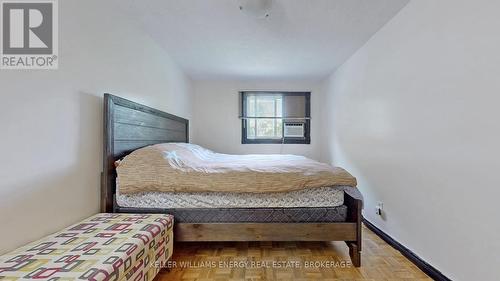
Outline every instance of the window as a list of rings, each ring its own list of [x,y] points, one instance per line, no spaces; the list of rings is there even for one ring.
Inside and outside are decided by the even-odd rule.
[[[242,144],[271,143],[295,143],[310,144],[310,92],[276,92],[248,91],[246,92],[241,92]],[[291,134],[292,130],[299,129],[299,133]]]

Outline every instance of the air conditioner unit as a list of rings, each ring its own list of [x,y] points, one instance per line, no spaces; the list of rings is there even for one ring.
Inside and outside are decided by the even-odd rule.
[[[284,125],[284,137],[287,138],[304,138],[305,128],[305,124],[300,122],[285,122]]]

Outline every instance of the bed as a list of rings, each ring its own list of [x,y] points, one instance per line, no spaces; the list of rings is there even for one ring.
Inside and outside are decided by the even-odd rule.
[[[228,194],[223,195],[228,197],[220,203],[211,203],[204,205],[189,204],[201,194],[178,194],[185,197],[172,202],[171,198],[177,194],[162,197],[158,194],[142,193],[132,196],[120,194],[115,162],[139,149],[165,143],[189,143],[189,121],[185,119],[109,94],[104,94],[104,135],[103,166],[101,196],[101,208],[103,212],[130,213],[168,213],[174,215],[176,222],[174,226],[174,240],[179,241],[346,241],[353,266],[360,266],[361,238],[361,215],[362,201],[359,195],[349,187],[333,189],[320,188],[313,190],[312,194],[303,194],[299,191],[287,201],[293,202],[300,198],[322,194],[329,194],[325,198],[331,199],[319,206],[297,205],[275,205],[268,203],[274,198],[261,198],[261,205],[245,206],[246,202],[254,202],[255,198],[235,198]],[[180,200],[187,203],[182,206],[168,205]],[[238,202],[229,208],[225,207],[224,202]],[[335,204],[337,199],[342,204]]]

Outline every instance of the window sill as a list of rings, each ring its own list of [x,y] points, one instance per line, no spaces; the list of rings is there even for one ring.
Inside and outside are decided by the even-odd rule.
[[[242,140],[242,144],[310,144],[310,138],[288,138],[283,141],[282,139],[244,139]]]

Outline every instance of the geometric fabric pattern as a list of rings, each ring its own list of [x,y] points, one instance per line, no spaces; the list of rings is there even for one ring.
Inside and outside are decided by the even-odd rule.
[[[172,256],[173,242],[173,216],[164,214],[114,214],[100,213],[49,236],[20,248],[0,257],[0,280],[46,280],[51,281],[82,280],[121,280],[150,281],[155,277],[161,266]]]

